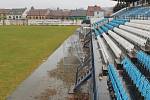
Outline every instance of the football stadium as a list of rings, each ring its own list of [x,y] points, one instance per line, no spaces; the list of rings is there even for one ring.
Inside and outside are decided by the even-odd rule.
[[[11,8],[0,9],[0,83],[0,100],[150,100],[150,0],[112,0],[114,1],[107,0],[111,2],[115,2],[115,6],[106,8],[99,6],[99,4],[92,6],[88,5],[87,9],[60,9],[62,8],[52,9],[49,8],[45,9],[31,7],[31,8]]]

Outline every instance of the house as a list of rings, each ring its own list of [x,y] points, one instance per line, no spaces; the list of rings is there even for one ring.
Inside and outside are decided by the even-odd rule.
[[[18,8],[14,9],[11,9],[8,14],[7,17],[8,20],[20,20],[24,19],[22,15],[23,15],[27,8]]]
[[[67,19],[69,15],[69,11],[59,10],[60,9],[55,10],[47,9],[35,9],[32,7],[29,11],[27,15],[27,19],[38,19],[36,20],[45,19]]]
[[[77,9],[75,10],[71,10],[69,15],[69,19],[75,20],[80,19],[78,20],[82,20],[86,19],[86,16],[87,10]]]
[[[100,6],[94,5],[96,6],[88,6],[87,13],[87,19],[90,19],[94,17],[94,18],[98,18],[99,17],[104,16],[104,12]]]
[[[10,9],[0,9],[0,21],[2,19],[6,19],[8,14],[9,14]]]
[[[49,19],[50,18],[50,14],[49,16],[50,13],[50,10],[48,9],[34,9],[34,7],[30,7],[32,8],[28,11],[27,15],[27,19]]]
[[[55,10],[50,10],[50,19],[60,19],[65,20],[63,19],[68,19],[70,11],[68,10],[64,10],[59,9]]]

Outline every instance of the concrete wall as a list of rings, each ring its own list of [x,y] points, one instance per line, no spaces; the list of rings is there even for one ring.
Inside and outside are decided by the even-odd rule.
[[[5,25],[27,25],[27,20],[6,20],[4,21]]]
[[[0,20],[0,25],[3,25],[3,20]]]
[[[37,20],[31,19],[33,20],[28,20],[28,25],[81,25],[81,22],[83,21],[79,20],[67,20],[53,19],[49,19],[41,20]]]

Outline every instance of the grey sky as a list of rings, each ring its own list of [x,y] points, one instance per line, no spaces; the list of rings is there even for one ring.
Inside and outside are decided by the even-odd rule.
[[[87,8],[88,5],[100,5],[102,7],[110,7],[115,5],[115,2],[110,0],[0,0],[0,8],[14,8],[25,7],[29,7],[34,6],[36,8],[56,8],[58,7],[66,9],[84,8]]]

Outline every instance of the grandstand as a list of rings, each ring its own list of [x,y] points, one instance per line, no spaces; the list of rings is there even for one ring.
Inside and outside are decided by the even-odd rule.
[[[150,1],[148,0],[114,0],[112,1],[117,1],[118,2],[116,6],[114,8],[114,12],[115,12],[123,8],[133,7],[137,7],[135,6],[139,5],[141,6],[148,5],[150,4]]]
[[[93,100],[105,100],[109,98],[109,100],[150,100],[150,6],[137,6],[135,7],[128,7],[128,9],[123,9],[113,14],[111,18],[105,18],[99,21],[98,21],[91,25],[91,29],[92,29],[91,33],[93,33],[93,37],[91,40],[93,44],[91,45],[93,50],[93,57],[92,61],[94,64],[92,65],[92,69],[90,69],[90,75],[87,79],[87,76],[82,76],[83,82],[87,81],[89,79],[88,78],[92,77],[92,81],[93,89],[91,94]],[[75,84],[75,86],[78,85],[79,84]],[[109,94],[110,95],[105,95],[105,94]],[[96,78],[99,77],[101,78]]]
[[[150,20],[150,7],[148,6],[145,7],[139,6],[135,7],[132,7],[126,10],[126,9],[116,14],[115,17],[118,18],[132,19],[143,19]]]
[[[142,99],[149,100],[150,98],[149,90],[150,88],[150,81],[149,83],[150,78],[149,77],[150,57],[149,52],[150,54],[150,41],[149,43],[150,35],[150,25],[149,21],[141,20],[121,19],[117,18],[119,19],[105,19],[93,24],[93,29],[99,45],[100,45],[101,50],[102,54],[106,52],[106,47],[105,49],[103,48],[101,40],[104,40],[107,47],[108,48],[113,52],[114,59],[113,60],[114,62],[110,61],[107,56],[102,55],[102,59],[106,62],[109,62],[107,63],[103,63],[103,65],[107,66],[108,72],[108,86],[110,91],[115,93],[115,98],[117,98],[117,100],[129,100],[129,98],[132,100],[144,100]],[[134,93],[126,92],[125,90],[130,91],[137,91]],[[114,94],[110,97],[114,98]],[[117,67],[118,71],[116,69]],[[132,86],[127,86],[130,85]]]

